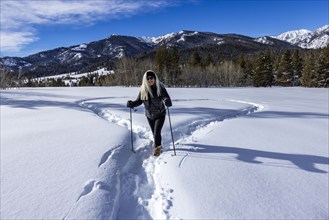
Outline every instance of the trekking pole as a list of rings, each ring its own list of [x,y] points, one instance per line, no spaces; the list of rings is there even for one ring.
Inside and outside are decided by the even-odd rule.
[[[130,108],[130,118],[131,132],[131,140],[132,152],[135,153],[133,145],[133,137],[132,122],[132,108]]]
[[[174,139],[172,129],[171,121],[169,107],[167,107],[169,121],[171,133],[172,140],[174,152],[175,157],[176,156],[176,152],[174,143]]]

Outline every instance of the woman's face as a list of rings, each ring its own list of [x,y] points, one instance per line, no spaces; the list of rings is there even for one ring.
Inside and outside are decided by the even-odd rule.
[[[151,76],[149,76],[148,75],[147,80],[149,86],[153,86],[155,83],[155,78]]]

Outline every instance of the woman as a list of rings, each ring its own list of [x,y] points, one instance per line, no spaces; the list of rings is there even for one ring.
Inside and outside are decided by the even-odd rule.
[[[140,105],[144,103],[145,110],[145,114],[153,134],[154,142],[153,146],[154,148],[154,156],[159,156],[162,151],[162,147],[161,143],[162,139],[161,136],[161,132],[165,119],[166,114],[166,110],[165,106],[169,107],[172,106],[171,100],[163,83],[159,79],[156,73],[151,70],[147,70],[143,76],[143,80],[139,94],[135,101],[129,100],[126,107],[133,108]]]

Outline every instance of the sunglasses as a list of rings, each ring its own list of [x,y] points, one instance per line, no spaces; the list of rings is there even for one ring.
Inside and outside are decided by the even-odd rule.
[[[155,78],[153,76],[149,76],[148,78],[147,76],[147,80],[153,80]]]

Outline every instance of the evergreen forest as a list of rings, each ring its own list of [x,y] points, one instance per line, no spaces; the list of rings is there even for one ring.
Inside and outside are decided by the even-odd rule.
[[[164,84],[170,87],[262,87],[279,86],[290,87],[294,86],[313,87],[329,87],[329,46],[322,49],[310,50],[301,49],[274,51],[264,51],[245,54],[242,52],[238,55],[229,59],[218,56],[214,53],[207,53],[199,48],[196,48],[188,52],[188,57],[180,51],[175,46],[171,47],[163,45],[151,54],[131,57],[123,57],[114,61],[105,59],[100,63],[95,64],[95,66],[101,66],[114,71],[114,74],[103,75],[93,74],[87,74],[76,83],[69,86],[140,86],[144,72],[150,69],[155,70]],[[23,86],[31,87],[44,86],[67,86],[63,79],[59,78],[41,82],[23,74],[14,74],[4,68],[1,68],[1,75],[0,84],[1,88]]]

